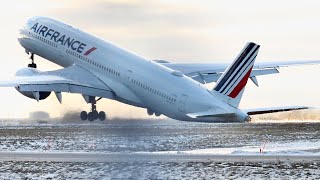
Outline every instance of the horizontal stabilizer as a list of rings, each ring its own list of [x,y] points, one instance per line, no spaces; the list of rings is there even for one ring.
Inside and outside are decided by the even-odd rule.
[[[204,111],[206,112],[191,113],[186,115],[188,116],[195,119],[196,118],[202,118],[217,117],[223,117],[235,115],[235,113],[220,113],[209,111]]]
[[[311,109],[313,108],[302,106],[291,106],[289,107],[282,107],[266,108],[260,108],[256,109],[244,110],[248,115],[252,115],[267,114],[272,113],[283,112],[299,110]]]

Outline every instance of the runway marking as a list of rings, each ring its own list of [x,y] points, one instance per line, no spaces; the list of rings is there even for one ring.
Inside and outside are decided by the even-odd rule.
[[[82,152],[21,152],[10,151],[6,152],[0,152],[0,161],[16,161],[45,162],[320,162],[320,157],[315,155],[265,155],[261,154],[255,155],[225,155],[203,154],[199,155],[189,154],[170,154],[148,153],[104,153]]]

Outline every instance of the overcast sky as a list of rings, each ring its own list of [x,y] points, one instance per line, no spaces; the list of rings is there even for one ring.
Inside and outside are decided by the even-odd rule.
[[[46,16],[61,20],[123,48],[150,59],[168,59],[175,62],[186,62],[193,63],[206,62],[210,63],[219,62],[230,63],[248,41],[252,41],[262,45],[257,60],[261,62],[266,60],[271,61],[320,59],[320,1],[316,0],[297,1],[293,0],[270,0],[266,1],[246,0],[239,1],[231,0],[148,0],[92,0],[88,1],[76,0],[61,1],[57,0],[13,0],[4,2],[0,8],[0,18],[2,25],[0,36],[1,40],[1,51],[2,69],[0,73],[0,79],[6,79],[19,69],[27,66],[29,62],[27,55],[17,41],[17,32],[30,16]],[[320,66],[281,69],[281,74],[259,78],[260,88],[254,87],[250,81],[240,106],[247,108],[294,105],[320,106],[319,84]],[[39,103],[24,97],[11,88],[2,88],[0,117],[26,117],[30,111],[49,110],[53,117],[70,110],[89,110],[89,106],[85,103],[80,95],[63,94],[64,102],[61,106],[53,95],[45,101]],[[133,117],[145,117],[145,111],[105,99],[98,108],[107,112],[112,117],[128,114]],[[36,61],[40,70],[51,70],[60,68],[38,57]]]

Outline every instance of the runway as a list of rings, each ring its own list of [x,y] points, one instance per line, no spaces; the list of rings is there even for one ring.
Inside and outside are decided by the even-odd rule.
[[[189,123],[166,120],[157,121],[151,120],[120,120],[118,121],[108,121],[101,124],[85,123],[47,124],[6,124],[0,125],[0,179],[234,179],[238,178],[247,179],[320,179],[320,122],[292,122],[279,123],[275,122],[222,124],[196,123]],[[258,152],[262,146],[263,153]]]
[[[101,153],[79,152],[0,152],[0,161],[12,161],[23,162],[27,161],[32,162],[70,162],[111,163],[134,162],[249,162],[254,163],[265,162],[263,163],[272,162],[282,162],[301,163],[320,162],[320,156],[314,155],[265,155],[261,154],[257,155],[228,155],[206,154],[181,154],[149,153]]]

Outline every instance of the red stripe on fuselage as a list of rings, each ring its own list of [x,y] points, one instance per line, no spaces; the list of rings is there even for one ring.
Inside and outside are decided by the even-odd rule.
[[[249,77],[251,73],[252,69],[252,66],[249,71],[247,73],[239,83],[234,89],[228,96],[232,98],[234,98],[238,96],[238,95],[246,85]]]
[[[97,48],[94,47],[90,49],[83,55],[87,56],[91,53],[97,49]]]

